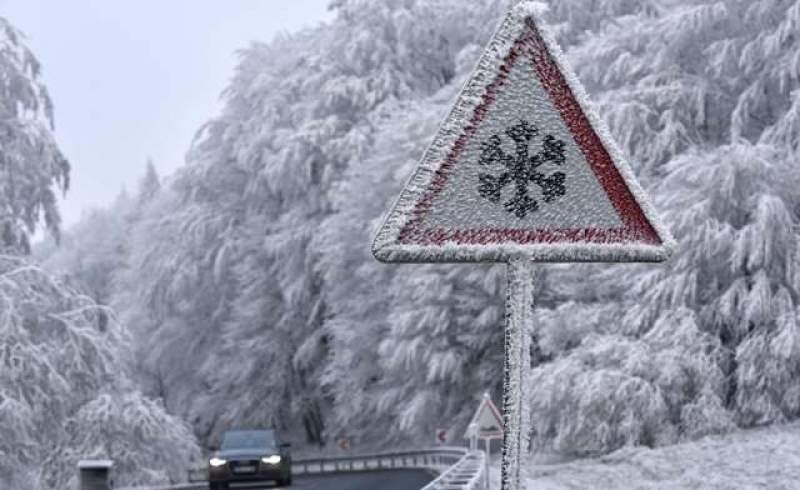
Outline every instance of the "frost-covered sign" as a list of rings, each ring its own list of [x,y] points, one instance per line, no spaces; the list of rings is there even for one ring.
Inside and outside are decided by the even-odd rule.
[[[539,261],[661,261],[668,257],[671,239],[656,217],[631,170],[598,115],[589,106],[584,90],[568,67],[551,35],[534,20],[532,10],[523,4],[516,7],[495,34],[473,74],[375,239],[373,252],[380,261],[397,262],[505,261],[520,256]]]
[[[527,446],[529,416],[522,390],[530,362],[530,339],[533,328],[533,262],[626,261],[656,262],[668,259],[674,242],[658,218],[599,116],[591,108],[582,86],[566,63],[552,35],[535,19],[536,2],[522,2],[512,8],[488,45],[475,70],[374,240],[373,254],[384,262],[472,262],[503,261],[509,263],[506,314],[503,419],[503,490],[519,490],[521,483],[520,463]]]
[[[477,410],[473,416],[468,426],[470,428],[474,428],[474,430],[468,429],[465,438],[475,437],[487,439],[499,438],[503,436],[503,420],[499,410],[487,394],[483,398]]]

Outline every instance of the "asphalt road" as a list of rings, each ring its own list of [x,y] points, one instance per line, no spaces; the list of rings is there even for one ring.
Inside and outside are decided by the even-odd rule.
[[[396,470],[392,471],[366,472],[346,474],[311,476],[295,476],[292,487],[276,487],[272,485],[237,487],[231,488],[267,489],[282,488],[288,490],[418,490],[433,479],[432,475],[424,471],[408,470]],[[207,489],[207,486],[198,486],[191,489]]]

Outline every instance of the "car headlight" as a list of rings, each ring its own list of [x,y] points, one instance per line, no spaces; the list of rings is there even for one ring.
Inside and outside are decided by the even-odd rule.
[[[262,462],[267,464],[276,465],[280,463],[282,459],[280,455],[269,455],[271,456],[266,456],[261,459]]]
[[[209,460],[209,464],[213,467],[219,467],[224,465],[228,462],[226,460],[221,458],[215,457],[214,457]]]

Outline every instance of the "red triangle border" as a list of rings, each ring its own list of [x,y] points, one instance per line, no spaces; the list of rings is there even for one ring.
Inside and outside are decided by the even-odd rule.
[[[525,21],[525,29],[506,57],[498,75],[487,88],[482,101],[475,110],[472,120],[456,141],[445,160],[436,171],[427,189],[411,211],[411,217],[399,232],[398,243],[405,245],[440,246],[448,242],[465,245],[485,245],[511,242],[521,244],[596,243],[604,244],[627,243],[662,245],[663,241],[644,213],[589,120],[547,47],[534,21],[529,16]],[[514,64],[528,56],[542,84],[590,166],[595,176],[624,224],[622,228],[610,229],[589,228],[577,229],[482,229],[450,230],[443,228],[421,229],[421,224],[439,193],[443,190],[459,156],[485,117],[498,92],[505,84]]]

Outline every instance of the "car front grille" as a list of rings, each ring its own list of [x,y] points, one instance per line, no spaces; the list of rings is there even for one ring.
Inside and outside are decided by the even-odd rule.
[[[257,468],[259,464],[259,460],[255,459],[256,460],[236,460],[229,463],[231,470],[235,470],[241,467],[247,467],[249,466]]]

